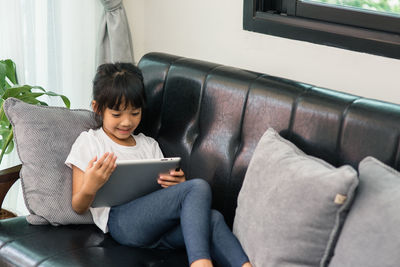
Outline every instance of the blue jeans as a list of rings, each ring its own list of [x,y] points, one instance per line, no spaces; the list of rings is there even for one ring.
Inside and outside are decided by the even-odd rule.
[[[199,259],[212,259],[222,266],[240,266],[249,260],[239,242],[227,226],[222,215],[218,211],[210,209],[211,203],[211,192],[209,184],[203,179],[193,179],[155,192],[119,206],[112,207],[109,215],[108,226],[111,236],[118,242],[122,244],[135,247],[150,248],[186,248],[190,264]]]

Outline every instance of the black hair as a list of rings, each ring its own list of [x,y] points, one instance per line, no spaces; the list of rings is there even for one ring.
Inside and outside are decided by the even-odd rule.
[[[93,98],[96,102],[96,113],[104,114],[103,113],[106,107],[111,109],[118,110],[123,103],[125,109],[129,106],[136,108],[145,108],[146,101],[142,73],[138,67],[130,63],[107,63],[99,66],[93,81]]]

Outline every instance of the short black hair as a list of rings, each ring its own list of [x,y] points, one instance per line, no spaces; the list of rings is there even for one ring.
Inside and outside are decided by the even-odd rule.
[[[117,110],[120,108],[121,104],[123,104],[125,109],[129,106],[136,108],[145,108],[146,101],[142,73],[138,67],[130,63],[119,63],[109,63],[103,64],[98,67],[93,83],[93,100],[95,100],[97,105],[96,107],[98,113],[102,114],[106,108]]]

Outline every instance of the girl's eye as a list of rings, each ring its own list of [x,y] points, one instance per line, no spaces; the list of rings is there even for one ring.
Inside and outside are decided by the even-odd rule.
[[[121,115],[119,114],[112,114],[113,117],[119,117]]]
[[[131,114],[134,116],[138,116],[140,113],[140,112],[136,112]]]

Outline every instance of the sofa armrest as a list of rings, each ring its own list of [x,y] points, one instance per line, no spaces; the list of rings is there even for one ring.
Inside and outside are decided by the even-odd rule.
[[[7,193],[15,181],[19,179],[19,173],[22,166],[21,164],[16,166],[5,169],[0,171],[0,210],[5,197]]]

